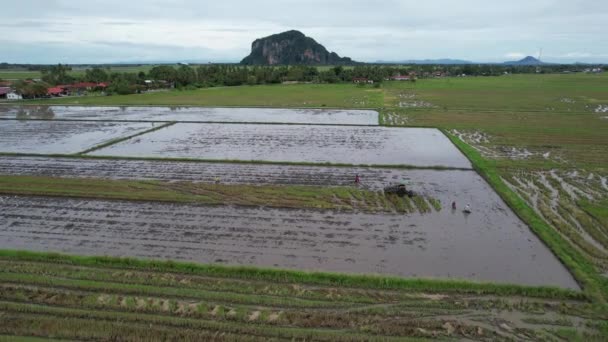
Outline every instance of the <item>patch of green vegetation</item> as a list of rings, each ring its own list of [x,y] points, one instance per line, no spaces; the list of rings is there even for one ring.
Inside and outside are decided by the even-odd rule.
[[[379,108],[383,106],[383,93],[381,89],[355,87],[351,84],[294,84],[292,85],[269,85],[226,87],[208,88],[192,90],[176,90],[152,93],[116,96],[76,97],[70,97],[46,100],[27,101],[23,103],[47,104],[108,105],[166,105],[173,106],[194,105],[198,106],[273,107],[326,108]]]
[[[593,111],[598,105],[608,103],[608,75],[570,74],[554,74],[550,75],[514,75],[495,77],[482,77],[423,79],[415,83],[403,82],[390,82],[384,85],[385,105],[381,116],[384,124],[392,125],[387,118],[388,113],[397,116],[407,116],[407,125],[412,126],[429,127],[472,132],[483,132],[492,137],[491,143],[481,145],[500,150],[513,148],[526,149],[536,155],[523,159],[515,160],[505,158],[498,161],[504,167],[539,169],[568,168],[604,169],[608,163],[608,155],[602,151],[608,150],[608,121]],[[436,108],[399,108],[400,102],[416,102],[417,100],[431,104]],[[414,98],[401,98],[403,94],[414,94]],[[549,157],[542,157],[549,152]],[[402,125],[399,119],[397,125]]]
[[[608,198],[598,202],[582,201],[577,204],[586,212],[601,223],[604,228],[608,229]]]
[[[275,185],[244,185],[151,181],[60,178],[32,176],[2,176],[0,180],[0,193],[19,195],[32,195],[113,199],[158,201],[205,204],[210,205],[222,204],[292,208],[337,209],[356,209],[370,211],[382,210],[376,206],[375,202],[369,203],[362,201],[350,203],[353,195],[361,198],[370,197],[375,197],[376,193],[367,190],[347,187],[304,186],[294,185],[285,186]],[[336,203],[335,197],[343,200]]]
[[[431,208],[428,203],[423,196],[416,196],[412,197],[412,200],[419,212],[424,213],[429,213],[431,212]]]
[[[438,200],[434,198],[429,197],[428,200],[428,201],[435,210],[435,211],[439,212],[442,208],[441,202]]]
[[[422,79],[415,82],[387,82],[384,86],[386,93],[385,107],[399,107],[399,103],[418,100],[427,102],[443,110],[467,110],[475,112],[491,111],[497,113],[534,112],[576,113],[589,112],[589,105],[599,103],[608,103],[608,75],[603,74],[597,75],[579,73],[577,74],[547,74],[541,75],[531,74],[509,75],[494,77],[479,77]],[[411,99],[400,97],[401,94],[415,95]]]

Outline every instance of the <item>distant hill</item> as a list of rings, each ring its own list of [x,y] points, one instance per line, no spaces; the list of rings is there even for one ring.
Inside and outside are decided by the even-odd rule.
[[[531,56],[528,56],[518,61],[511,61],[505,62],[502,64],[509,65],[532,66],[539,65],[543,65],[548,64],[541,61]]]
[[[375,63],[382,64],[410,64],[431,65],[454,65],[473,64],[473,62],[465,60],[451,59],[425,59],[423,60],[414,60],[392,61],[378,61]]]
[[[244,65],[295,65],[299,64],[314,65],[346,65],[357,63],[346,57],[341,57],[337,54],[333,52],[329,52],[324,46],[318,43],[312,38],[306,36],[302,33],[298,31],[293,30],[254,40],[252,44],[250,55],[244,58],[240,63]]]

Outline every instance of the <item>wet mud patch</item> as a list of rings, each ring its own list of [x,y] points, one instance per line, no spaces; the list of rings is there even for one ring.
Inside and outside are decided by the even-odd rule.
[[[249,122],[268,123],[319,124],[378,125],[378,113],[372,110],[310,109],[253,108],[215,108],[170,106],[172,107],[152,106],[139,107],[135,106],[116,106],[112,107],[100,106],[12,106],[8,107],[1,106],[0,111],[0,118],[19,119],[74,120],[140,121],[215,122]]]
[[[154,123],[94,122],[71,122],[49,121],[32,121],[2,120],[0,124],[0,152],[15,153],[60,154],[70,154],[80,152],[114,139],[125,137],[145,131],[159,125]]]
[[[376,164],[391,165],[438,166],[460,168],[471,168],[470,162],[438,129],[414,128],[358,127],[279,125],[213,124],[179,123],[169,127],[95,151],[91,155],[106,156],[156,157],[226,160],[246,160],[286,162],[340,163],[362,165],[372,165]]]

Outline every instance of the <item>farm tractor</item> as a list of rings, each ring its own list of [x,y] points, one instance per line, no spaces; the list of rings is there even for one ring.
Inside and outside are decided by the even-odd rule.
[[[411,190],[407,190],[405,184],[393,184],[395,185],[391,185],[384,188],[384,193],[387,194],[395,194],[400,197],[403,197],[407,195],[407,196],[411,198],[415,195],[413,191]]]

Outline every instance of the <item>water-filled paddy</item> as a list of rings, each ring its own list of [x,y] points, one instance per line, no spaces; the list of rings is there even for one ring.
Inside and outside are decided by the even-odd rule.
[[[119,106],[110,107],[100,106],[0,106],[0,118],[17,119],[75,120],[139,121],[215,122],[242,122],[320,124],[378,125],[378,113],[372,110],[328,109],[292,109],[270,108],[216,108],[194,107],[165,107],[147,106],[143,107]]]
[[[438,213],[403,215],[222,206],[207,207],[197,205],[32,197],[0,198],[0,248],[66,252],[75,254],[127,256],[216,263],[355,273],[370,273],[406,276],[452,278],[532,285],[552,285],[570,288],[579,288],[566,269],[536,237],[492,193],[482,194],[478,209],[469,216],[447,208]],[[466,198],[485,184],[474,181],[471,192],[461,196]]]
[[[78,153],[108,141],[132,135],[160,125],[155,123],[99,122],[69,122],[59,121],[1,120],[0,125],[0,152],[15,153],[58,154],[67,154]]]
[[[99,156],[155,157],[172,158],[189,158],[196,159],[289,162],[336,163],[363,165],[393,165],[438,166],[460,168],[471,168],[470,162],[438,129],[411,128],[359,127],[291,125],[209,124],[179,123],[90,153]]]

